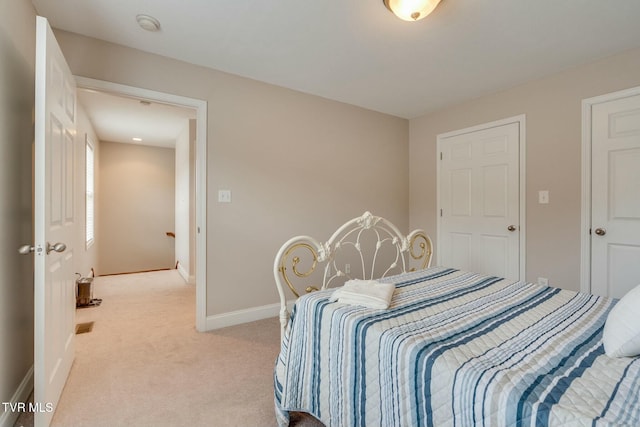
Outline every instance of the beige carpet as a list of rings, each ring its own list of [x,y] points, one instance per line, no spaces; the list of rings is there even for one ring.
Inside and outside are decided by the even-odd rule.
[[[99,307],[84,308],[77,311],[77,323],[95,321],[92,332],[78,335],[75,361],[52,423],[54,427],[183,426],[275,426],[272,373],[275,359],[279,350],[279,324],[275,318],[199,334],[195,329],[195,288],[185,284],[175,270],[95,278],[94,297],[104,299]],[[315,419],[304,417],[293,424],[297,426],[321,426]]]

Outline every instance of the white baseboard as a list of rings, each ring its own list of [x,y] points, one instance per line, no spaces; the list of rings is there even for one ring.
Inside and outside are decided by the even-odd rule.
[[[250,322],[279,316],[280,304],[278,303],[256,307],[229,312],[211,316],[207,316],[206,323],[206,330],[212,330],[221,328]]]
[[[280,303],[266,305],[234,311],[206,317],[206,331],[213,330],[229,326],[232,326],[273,317],[279,317],[280,311]],[[287,307],[290,313],[296,300],[289,300],[287,303]]]
[[[180,275],[187,284],[194,285],[195,283],[195,276],[191,275],[189,275],[187,271],[182,266],[182,264],[178,262],[177,265],[177,269]]]
[[[9,403],[14,404],[21,402],[26,402],[33,388],[33,365],[23,379],[18,388],[12,397]],[[12,427],[19,416],[19,412],[15,412],[5,411],[0,416],[0,427]]]

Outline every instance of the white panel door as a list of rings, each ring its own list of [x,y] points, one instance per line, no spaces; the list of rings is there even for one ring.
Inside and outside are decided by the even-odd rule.
[[[594,105],[592,111],[592,222],[591,246],[592,250],[591,275],[591,291],[595,294],[619,298],[635,286],[640,284],[640,94]]]
[[[502,125],[440,139],[441,154],[439,178],[440,211],[439,260],[441,265],[487,274],[516,279],[520,279],[519,228],[519,144],[519,122]]]
[[[34,401],[43,410],[35,412],[35,426],[40,427],[49,425],[71,367],[74,355],[75,299],[74,252],[72,246],[75,225],[74,210],[74,175],[75,167],[74,148],[76,101],[74,80],[46,19],[38,16],[36,39],[35,160],[35,198],[34,205],[35,259],[34,296],[35,302],[34,383]]]

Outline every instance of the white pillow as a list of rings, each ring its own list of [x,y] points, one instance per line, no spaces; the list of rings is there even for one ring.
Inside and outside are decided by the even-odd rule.
[[[603,334],[603,342],[606,355],[613,357],[629,357],[640,355],[640,285],[638,285],[622,297],[610,312],[606,321]]]

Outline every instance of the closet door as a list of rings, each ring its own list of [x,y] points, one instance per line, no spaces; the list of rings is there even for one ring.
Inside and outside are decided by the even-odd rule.
[[[640,94],[593,105],[592,110],[592,156],[591,259],[591,293],[618,298],[640,283]]]
[[[440,207],[439,252],[439,265],[515,279],[520,279],[519,174],[519,138],[520,132],[519,121],[463,133],[439,139],[440,165],[438,178]]]

